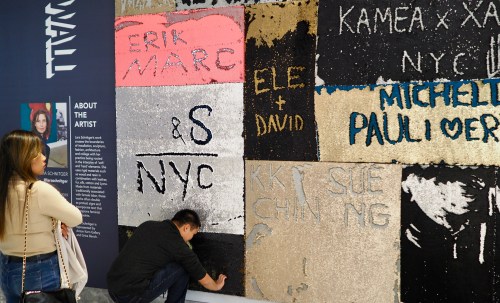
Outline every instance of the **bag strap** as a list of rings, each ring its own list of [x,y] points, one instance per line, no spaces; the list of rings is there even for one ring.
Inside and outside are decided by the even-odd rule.
[[[22,278],[22,287],[21,292],[24,292],[24,287],[26,268],[26,264],[27,242],[28,220],[29,216],[29,203],[31,196],[31,189],[34,183],[30,183],[26,189],[25,204],[25,218],[24,241],[23,261]],[[57,233],[56,224],[56,220],[52,217],[52,224],[54,236],[56,243],[57,249],[61,259],[66,278],[68,282],[68,286],[71,286],[70,281],[64,261],[62,252],[59,240],[56,234]]]
[[[61,259],[61,261],[67,282],[68,282],[68,287],[72,288],[71,287],[71,284],[67,270],[65,264],[61,247],[59,239],[57,234],[56,221],[54,218],[52,218],[53,232],[55,240],[57,247],[58,253]]]
[[[24,241],[23,260],[22,281],[22,287],[21,292],[24,292],[24,285],[26,269],[26,263],[27,243],[27,233],[28,227],[29,207],[29,202],[31,195],[31,190],[33,183],[29,183],[26,189],[25,202],[25,220],[24,237]]]

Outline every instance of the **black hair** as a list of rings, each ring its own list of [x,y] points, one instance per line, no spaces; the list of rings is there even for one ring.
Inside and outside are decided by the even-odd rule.
[[[193,228],[199,228],[201,227],[201,223],[198,215],[195,211],[188,209],[185,209],[178,211],[174,216],[171,221],[173,221],[178,227],[185,225],[183,224],[188,224]]]

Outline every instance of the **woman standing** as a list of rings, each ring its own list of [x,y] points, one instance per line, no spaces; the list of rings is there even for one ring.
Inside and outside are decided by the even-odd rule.
[[[21,291],[23,260],[23,254],[26,253],[26,261],[25,290],[41,290],[48,291],[60,289],[60,276],[56,246],[52,226],[52,218],[63,221],[67,226],[73,227],[82,223],[82,215],[80,211],[63,197],[59,191],[44,181],[37,181],[37,177],[43,174],[45,169],[45,157],[42,153],[43,144],[39,137],[32,132],[21,130],[15,130],[4,136],[0,144],[0,216],[1,286],[8,303],[17,303],[20,299]],[[25,201],[27,190],[31,183],[31,193],[29,203],[29,214],[27,234],[27,249],[24,253],[25,222],[24,221]]]
[[[33,118],[31,122],[31,128],[34,133],[40,138],[43,144],[43,148],[42,153],[46,158],[46,164],[48,164],[50,153],[50,148],[47,143],[50,133],[50,127],[51,123],[49,113],[43,109],[39,109],[34,113]]]

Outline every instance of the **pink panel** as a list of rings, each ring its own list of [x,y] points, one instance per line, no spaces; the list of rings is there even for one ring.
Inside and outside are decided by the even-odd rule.
[[[244,11],[243,7],[228,8],[157,14],[138,15],[119,18],[115,19],[115,34],[116,86],[152,86],[205,84],[221,82],[244,82],[244,40],[243,21]]]

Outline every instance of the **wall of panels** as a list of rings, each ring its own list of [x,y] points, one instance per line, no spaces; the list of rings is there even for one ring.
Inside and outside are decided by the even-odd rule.
[[[205,224],[195,248],[211,274],[229,273],[229,281],[222,293],[278,302],[497,302],[500,298],[500,249],[498,184],[499,146],[500,4],[496,1],[362,1],[358,0],[246,1],[221,0],[131,1],[115,1],[115,38],[118,180],[118,218],[122,244],[137,225],[146,220],[170,218],[178,209],[189,207],[198,210]]]
[[[43,180],[54,183],[84,214],[85,223],[75,229],[86,255],[90,276],[88,286],[102,289],[84,294],[84,302],[107,302],[105,275],[109,264],[140,223],[145,221],[170,219],[179,209],[192,208],[199,212],[204,226],[192,244],[210,275],[227,274],[228,280],[222,292],[237,301],[243,297],[289,303],[500,302],[500,206],[498,172],[500,164],[500,4],[498,0],[334,0],[104,0],[96,1],[40,0],[22,4],[0,0],[0,108],[3,114],[2,133],[20,126],[29,129],[30,104],[45,106],[65,119],[53,123],[64,139],[53,143],[50,161],[63,167],[48,167]],[[190,289],[203,290],[194,280]]]

